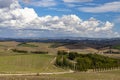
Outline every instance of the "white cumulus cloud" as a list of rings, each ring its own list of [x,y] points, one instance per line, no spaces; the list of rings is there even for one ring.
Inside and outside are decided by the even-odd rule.
[[[0,8],[5,8],[10,6],[10,4],[14,1],[12,0],[0,0]]]
[[[78,16],[73,14],[69,15],[64,15],[60,17],[61,16],[50,16],[52,15],[41,16],[41,17],[37,15],[33,8],[22,8],[18,2],[19,1],[15,0],[9,5],[11,6],[4,8],[0,8],[0,29],[7,30],[12,30],[12,33],[17,36],[17,35],[26,36],[24,35],[34,36],[38,36],[36,37],[43,36],[56,36],[60,35],[64,36],[65,35],[83,37],[83,36],[90,37],[118,37],[120,36],[118,32],[113,32],[114,24],[108,21],[104,22],[103,22],[92,17],[91,18],[87,20],[83,20],[79,17]],[[4,34],[8,32],[6,31],[5,31],[1,33]]]

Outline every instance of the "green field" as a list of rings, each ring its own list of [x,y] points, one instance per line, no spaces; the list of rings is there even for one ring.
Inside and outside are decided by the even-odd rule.
[[[18,46],[29,47],[39,47],[36,45],[25,43],[21,43],[16,46]]]
[[[54,72],[63,70],[56,67],[52,64],[49,63],[54,59],[54,56],[48,55],[42,54],[44,55],[40,54],[29,54],[25,55],[27,54],[19,55],[21,54],[15,54],[17,55],[2,56],[0,56],[0,72],[3,73],[22,73],[33,72],[37,73],[38,72]]]
[[[120,45],[116,45],[118,46],[113,46],[114,49],[116,49],[120,50]]]

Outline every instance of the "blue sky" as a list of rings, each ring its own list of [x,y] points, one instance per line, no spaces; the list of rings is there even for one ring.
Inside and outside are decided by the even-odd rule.
[[[0,0],[0,14],[1,12],[0,19],[0,37],[59,37],[64,36],[83,37],[104,37],[102,38],[111,37],[120,37],[120,0]]]

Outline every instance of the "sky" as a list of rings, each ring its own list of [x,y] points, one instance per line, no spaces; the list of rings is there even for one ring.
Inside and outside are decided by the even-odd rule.
[[[51,37],[82,37],[101,38],[113,38],[120,37],[120,0],[0,0],[0,37],[9,38],[19,38],[36,37],[40,38]]]

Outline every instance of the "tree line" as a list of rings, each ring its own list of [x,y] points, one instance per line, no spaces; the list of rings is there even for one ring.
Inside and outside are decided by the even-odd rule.
[[[108,70],[115,69],[120,67],[120,59],[118,59],[107,57],[102,55],[94,54],[79,54],[76,52],[72,52],[58,51],[55,65],[63,68],[67,68],[78,71],[86,71],[90,69],[93,69],[93,71],[97,71]]]
[[[41,54],[48,54],[48,52],[44,51],[28,51],[24,50],[12,49],[13,52],[22,53],[28,53]]]

